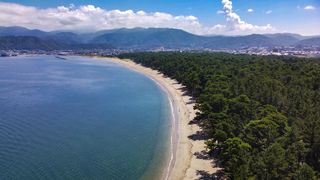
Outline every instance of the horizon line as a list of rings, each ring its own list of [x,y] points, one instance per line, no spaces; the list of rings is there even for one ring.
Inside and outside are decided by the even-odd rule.
[[[315,34],[309,35],[300,33],[290,32],[284,32],[264,33],[258,33],[238,34],[230,35],[226,34],[198,34],[190,32],[186,30],[180,28],[164,27],[125,27],[109,29],[103,29],[95,31],[81,31],[65,30],[63,29],[59,30],[55,30],[49,31],[39,28],[31,28],[17,25],[15,26],[0,26],[0,28],[23,28],[31,31],[33,30],[37,30],[48,33],[57,32],[66,33],[85,34],[96,33],[104,31],[108,31],[125,29],[129,30],[140,29],[163,29],[180,30],[187,33],[198,36],[207,37],[217,36],[232,37],[244,36],[255,35],[267,35],[282,34],[286,34],[297,35],[307,37],[313,37],[320,36],[320,34]]]

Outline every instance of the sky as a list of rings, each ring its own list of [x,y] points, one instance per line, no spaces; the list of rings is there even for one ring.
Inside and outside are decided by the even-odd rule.
[[[218,34],[227,35],[241,35],[257,33],[285,33],[283,32],[298,33],[304,35],[320,35],[320,0],[5,0],[0,2],[0,26],[21,26],[33,29],[39,29],[47,31],[53,31],[58,30],[78,32],[91,32],[108,29],[123,28],[145,27],[178,28],[195,34],[204,35],[214,35]]]

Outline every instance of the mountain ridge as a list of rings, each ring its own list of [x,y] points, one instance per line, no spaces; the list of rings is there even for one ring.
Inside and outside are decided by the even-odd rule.
[[[6,48],[19,49],[25,47],[36,50],[39,49],[57,50],[66,49],[80,49],[84,47],[87,49],[102,49],[106,48],[125,49],[150,50],[159,48],[172,49],[195,49],[193,50],[210,49],[218,50],[227,49],[236,49],[256,47],[264,47],[269,48],[285,46],[306,47],[320,46],[320,40],[319,36],[303,36],[298,34],[288,33],[262,34],[255,34],[239,36],[224,36],[220,35],[212,36],[206,36],[196,35],[179,29],[167,28],[134,28],[130,29],[124,28],[98,31],[93,33],[85,33],[81,34],[64,31],[56,31],[48,32],[35,29],[31,30],[23,27],[15,26],[10,27],[0,27],[0,49]],[[21,41],[24,37],[27,41]]]

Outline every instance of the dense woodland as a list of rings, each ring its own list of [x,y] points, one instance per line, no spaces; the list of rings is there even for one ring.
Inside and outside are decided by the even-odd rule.
[[[203,129],[206,139],[206,143],[211,154],[218,157],[223,168],[223,174],[230,179],[297,179],[302,180],[319,178],[320,168],[320,59],[310,59],[290,57],[235,55],[223,53],[193,53],[164,52],[160,53],[137,53],[120,55],[120,58],[129,58],[142,65],[156,69],[185,85],[196,101],[196,109],[201,110],[195,119]]]

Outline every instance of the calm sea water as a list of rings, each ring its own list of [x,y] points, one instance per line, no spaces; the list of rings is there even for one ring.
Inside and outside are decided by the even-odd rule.
[[[168,101],[166,95],[153,81],[142,75],[114,63],[86,58],[78,57],[67,57],[67,60],[58,59],[52,56],[32,56],[26,57],[0,58],[0,179],[138,179],[143,177],[148,179],[160,174],[162,167],[165,162],[169,138],[170,124]]]

